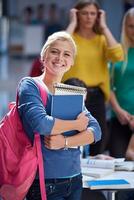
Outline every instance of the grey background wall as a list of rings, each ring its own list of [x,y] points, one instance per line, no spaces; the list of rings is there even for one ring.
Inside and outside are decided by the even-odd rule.
[[[5,9],[9,16],[16,16],[21,17],[23,9],[27,6],[30,5],[34,7],[38,4],[40,3],[44,3],[47,6],[52,3],[56,3],[57,4],[59,8],[63,8],[65,11],[67,15],[69,10],[73,5],[74,5],[77,0],[38,0],[0,0],[0,6],[1,8],[1,3],[3,3]],[[105,9],[107,13],[107,21],[113,33],[118,40],[119,38],[120,32],[120,28],[122,16],[124,12],[124,1],[126,0],[98,0],[98,1],[103,9]]]

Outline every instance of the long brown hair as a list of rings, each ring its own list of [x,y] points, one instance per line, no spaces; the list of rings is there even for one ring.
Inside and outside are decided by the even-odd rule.
[[[96,8],[99,14],[99,11],[100,7],[97,1],[95,0],[80,0],[75,4],[74,8],[77,8],[75,9],[80,10],[89,5],[94,5]],[[96,20],[95,26],[94,24],[93,30],[95,33],[100,34],[101,32],[101,30],[100,30],[98,22]],[[76,31],[78,28],[77,26]]]

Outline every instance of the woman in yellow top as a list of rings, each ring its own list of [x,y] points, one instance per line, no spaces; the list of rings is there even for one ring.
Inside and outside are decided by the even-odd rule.
[[[88,87],[88,91],[86,103],[86,106],[90,111],[97,119],[100,124],[102,131],[102,140],[96,144],[90,147],[90,154],[95,155],[101,153],[105,150],[108,137],[107,133],[105,111],[105,100],[108,100],[110,92],[109,82],[108,63],[109,61],[114,62],[119,61],[123,59],[123,51],[121,46],[115,39],[109,29],[106,23],[106,19],[105,12],[99,8],[98,3],[94,0],[82,0],[77,2],[75,8],[71,9],[70,14],[70,23],[67,28],[67,32],[69,32],[73,37],[77,46],[77,54],[76,59],[74,65],[69,72],[64,75],[63,81],[69,78],[73,77],[78,78],[84,81]]]

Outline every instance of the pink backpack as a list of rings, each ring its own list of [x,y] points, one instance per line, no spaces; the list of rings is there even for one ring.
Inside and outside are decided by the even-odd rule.
[[[39,169],[40,188],[42,200],[46,200],[46,195],[44,179],[45,179],[44,175],[43,160],[42,156],[41,147],[40,137],[38,133],[35,133],[34,143],[33,147],[29,140],[23,128],[18,112],[17,108],[18,100],[18,95],[17,93],[16,103],[3,119],[0,123],[0,196],[5,200],[23,200],[25,197],[36,175],[37,169]],[[47,94],[42,87],[41,84],[37,83],[41,93],[41,97],[45,106],[47,99]]]

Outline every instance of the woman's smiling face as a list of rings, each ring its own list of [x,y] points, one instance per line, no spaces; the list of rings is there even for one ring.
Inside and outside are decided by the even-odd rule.
[[[44,58],[43,64],[46,69],[46,72],[56,76],[61,75],[68,71],[73,64],[74,62],[74,51],[72,46],[70,42],[66,40],[58,40],[54,42],[54,43],[49,46],[45,53]]]

